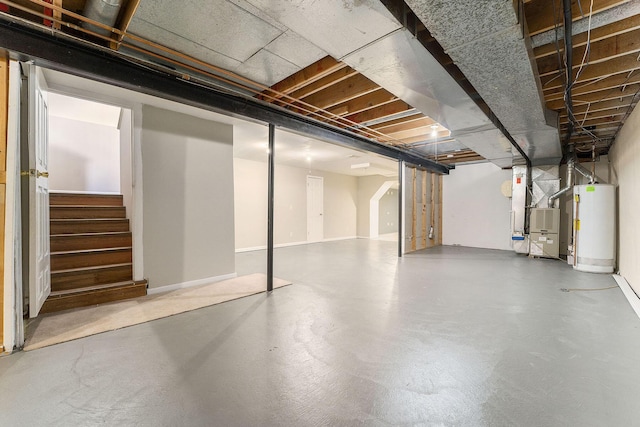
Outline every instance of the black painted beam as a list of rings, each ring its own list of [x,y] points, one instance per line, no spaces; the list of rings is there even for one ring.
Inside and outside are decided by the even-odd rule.
[[[36,65],[132,90],[208,110],[241,118],[249,118],[298,132],[326,141],[363,151],[367,151],[409,163],[440,174],[448,174],[450,167],[394,147],[386,146],[353,133],[291,112],[256,99],[228,93],[206,86],[208,82],[197,82],[194,77],[188,81],[168,70],[159,70],[155,64],[141,64],[114,52],[60,33],[52,33],[22,20],[2,17],[0,21],[0,47],[8,50],[13,58],[34,61]]]

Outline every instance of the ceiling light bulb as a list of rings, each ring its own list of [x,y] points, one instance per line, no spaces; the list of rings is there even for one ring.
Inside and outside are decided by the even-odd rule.
[[[312,159],[311,156],[307,156],[306,158],[307,162],[311,162]]]
[[[438,132],[438,130],[437,132],[438,126],[436,125],[432,125],[431,128],[432,128],[432,132],[431,133],[432,137],[436,137]]]

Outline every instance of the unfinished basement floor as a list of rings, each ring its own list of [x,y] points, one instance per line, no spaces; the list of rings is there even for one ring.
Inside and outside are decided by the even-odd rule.
[[[156,426],[349,425],[563,426],[637,425],[640,419],[640,322],[619,289],[564,292],[560,288],[602,288],[616,285],[611,276],[576,272],[560,261],[530,259],[508,252],[453,247],[435,248],[397,259],[395,242],[352,240],[276,249],[276,275],[295,283],[270,295],[262,294],[135,326],[41,349],[0,358],[0,422],[3,426],[140,425]],[[238,254],[238,274],[246,274],[261,268],[264,252]]]

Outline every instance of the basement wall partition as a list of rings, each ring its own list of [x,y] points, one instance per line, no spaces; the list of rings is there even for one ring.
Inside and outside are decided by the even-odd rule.
[[[443,236],[446,236],[446,232],[443,228],[443,220],[442,197],[444,193],[442,176],[413,167],[406,166],[405,171],[405,177],[403,185],[404,197],[404,208],[403,212],[405,236],[404,249],[406,253],[441,245],[443,244]]]
[[[233,126],[184,114],[149,106],[142,106],[142,153],[144,273],[149,282],[150,289],[205,279],[218,279],[235,275],[233,160]]]
[[[306,202],[307,176],[323,177],[324,225],[324,240],[335,240],[356,238],[356,205],[358,197],[358,182],[360,178],[307,168],[295,167],[276,163],[275,172],[275,193],[274,242],[276,246],[303,244],[307,242],[307,207]],[[236,248],[239,252],[266,248],[267,187],[265,179],[267,172],[267,163],[258,161],[234,158],[235,210],[235,228]]]
[[[397,181],[397,177],[387,177],[379,175],[371,175],[358,178],[357,212],[357,233],[358,237],[365,238],[371,237],[371,226],[370,222],[371,218],[370,211],[370,203],[371,199],[384,183],[390,181]],[[397,216],[394,221],[397,223]],[[394,232],[398,231],[397,226]],[[374,228],[379,226],[374,224]]]
[[[450,171],[449,175],[443,177],[443,245],[455,245],[480,248],[507,250],[511,250],[510,241],[511,199],[504,196],[501,192],[501,185],[506,181],[511,182],[512,176],[512,170],[504,170],[489,162],[467,165],[457,165],[455,169]]]
[[[640,108],[635,108],[626,121],[619,133],[609,154],[611,165],[611,184],[618,185],[617,192],[618,207],[617,214],[617,252],[618,268],[621,274],[631,286],[636,294],[640,294],[640,235],[640,228],[637,223],[640,210],[640,193],[639,189],[640,175]]]

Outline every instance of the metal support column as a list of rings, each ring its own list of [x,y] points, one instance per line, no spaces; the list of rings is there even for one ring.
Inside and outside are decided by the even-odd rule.
[[[399,183],[398,194],[398,216],[398,257],[402,257],[404,250],[404,220],[403,216],[404,204],[404,161],[398,161],[398,179]]]
[[[271,292],[273,289],[273,271],[274,249],[274,170],[275,124],[269,124],[268,158],[268,201],[267,246],[267,292]]]

